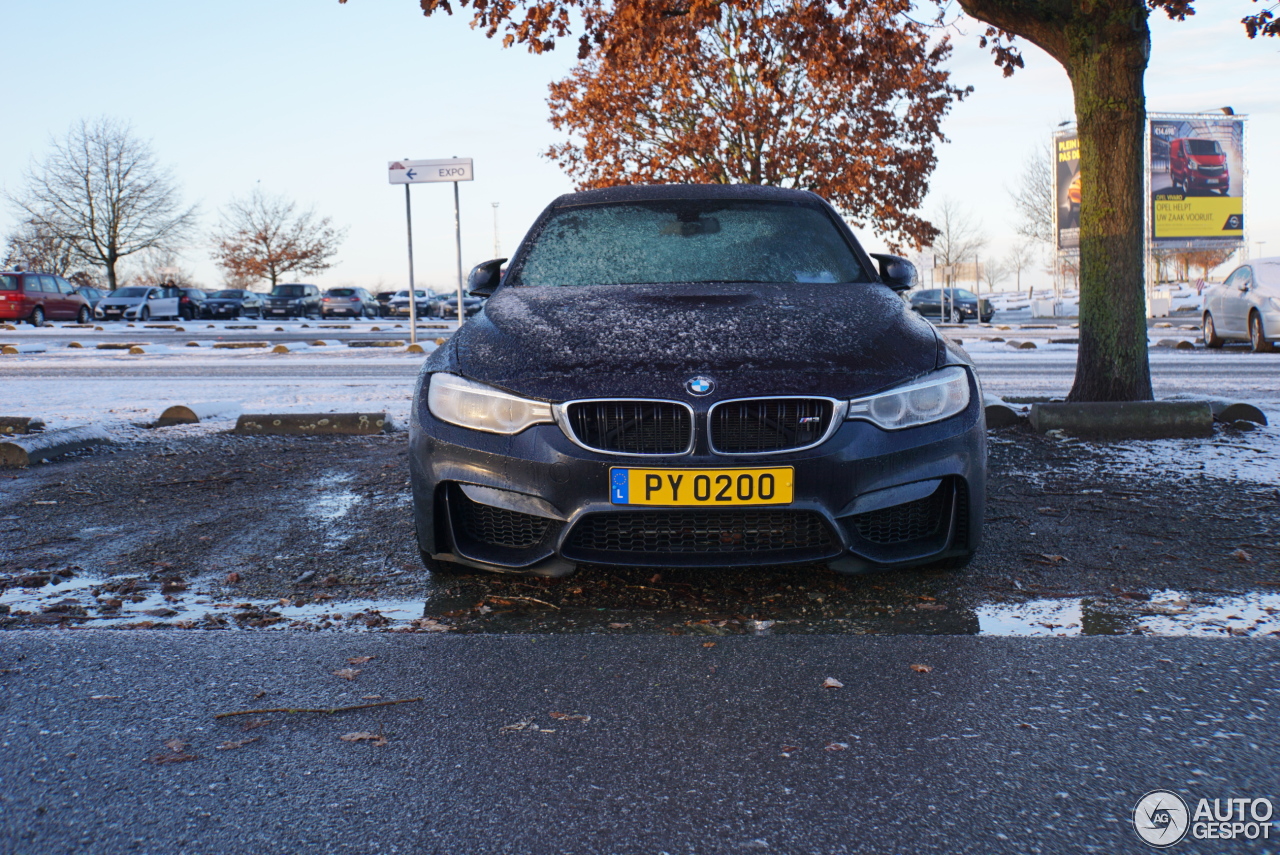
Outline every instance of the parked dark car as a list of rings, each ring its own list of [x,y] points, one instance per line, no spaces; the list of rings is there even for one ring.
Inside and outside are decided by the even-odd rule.
[[[263,301],[263,317],[321,318],[322,313],[322,305],[320,292],[317,286],[309,284],[296,283],[276,285]]]
[[[324,317],[339,316],[375,318],[379,316],[379,303],[365,288],[340,287],[327,290],[322,300],[322,313]]]
[[[97,305],[106,294],[104,290],[91,286],[75,286],[75,292],[85,298],[91,310],[96,308]]]
[[[471,295],[489,298],[484,311],[429,356],[419,376],[410,423],[410,467],[417,542],[426,568],[441,573],[478,570],[556,576],[572,573],[578,563],[629,566],[755,566],[825,562],[840,573],[917,565],[963,567],[980,544],[985,497],[986,441],[981,389],[971,361],[895,294],[914,285],[915,268],[901,257],[867,254],[837,212],[817,194],[768,186],[673,186],[613,188],[561,196],[539,216],[503,275],[501,258],[476,266],[469,279]]]
[[[994,315],[994,307],[987,299],[980,299],[973,292],[958,288],[928,289],[917,292],[911,296],[911,309],[933,321],[942,321],[954,323],[962,323],[969,319],[979,319],[979,302],[981,306],[980,322],[989,323]]]
[[[398,292],[394,291],[383,291],[374,295],[378,305],[378,317],[383,318],[391,316],[390,305],[390,301],[395,297]]]
[[[239,289],[225,289],[214,293],[204,302],[205,317],[212,319],[235,319],[245,317],[262,318],[263,295],[251,291]]]
[[[436,317],[453,319],[457,319],[457,299],[456,294],[443,296],[431,305],[431,311]],[[468,318],[474,316],[484,307],[485,299],[468,295],[463,299],[464,316]]]
[[[205,316],[205,305],[209,296],[204,290],[193,288],[180,288],[179,310],[182,318],[189,321],[198,319]]]
[[[0,272],[0,320],[16,321],[25,320],[36,326],[43,326],[46,320],[74,320],[80,323],[88,323],[92,318],[92,311],[88,302],[69,282],[60,276],[24,271]]]

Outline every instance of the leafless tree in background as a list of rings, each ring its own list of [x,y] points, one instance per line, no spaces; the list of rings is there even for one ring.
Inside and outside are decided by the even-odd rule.
[[[998,285],[1008,277],[1010,270],[1006,261],[998,258],[994,258],[981,263],[979,274],[981,281],[990,292],[997,289]]]
[[[1015,290],[1021,292],[1021,272],[1033,266],[1038,259],[1038,254],[1030,241],[1021,241],[1013,246],[1005,256],[1005,262],[1010,272],[1014,274],[1016,279]],[[1030,288],[1028,294],[1030,297]]]
[[[192,272],[183,266],[176,252],[163,250],[144,253],[138,256],[136,267],[131,268],[124,279],[131,285],[146,286],[158,286],[168,282],[182,288],[196,288],[200,286]]]
[[[28,170],[23,190],[5,195],[21,216],[70,246],[75,256],[105,270],[109,288],[117,288],[117,266],[122,259],[145,250],[177,249],[188,237],[196,219],[196,208],[181,205],[178,189],[170,174],[157,164],[149,144],[135,138],[128,124],[105,116],[92,121],[83,120],[71,128],[64,138],[52,142],[52,150],[45,160]]]
[[[1054,153],[1051,144],[1046,142],[1026,158],[1015,188],[1006,190],[1013,203],[1017,217],[1014,229],[1019,236],[1053,247],[1055,243],[1054,225],[1055,199]]]
[[[70,242],[62,239],[37,221],[29,219],[22,223],[7,237],[1,269],[15,269],[19,264],[29,270],[53,274],[66,277],[78,259]]]
[[[938,235],[931,247],[935,256],[935,265],[946,265],[974,261],[976,255],[987,245],[987,238],[980,225],[969,212],[950,199],[944,199],[931,216],[932,223],[938,229]]]
[[[336,264],[332,260],[345,236],[345,230],[336,228],[329,217],[318,218],[313,210],[298,211],[294,202],[284,197],[269,196],[257,189],[246,199],[233,199],[222,212],[220,226],[214,237],[213,258],[229,277],[253,280],[268,280],[273,288],[282,276],[289,273],[307,275],[321,273]]]

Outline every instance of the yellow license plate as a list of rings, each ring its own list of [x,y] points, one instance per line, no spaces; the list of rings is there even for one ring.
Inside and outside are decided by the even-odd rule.
[[[791,503],[794,492],[794,469],[790,467],[771,468],[723,469],[663,469],[611,468],[611,503],[618,505],[712,506],[774,505]]]

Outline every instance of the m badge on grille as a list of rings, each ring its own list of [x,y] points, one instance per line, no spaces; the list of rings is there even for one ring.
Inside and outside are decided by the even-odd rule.
[[[715,389],[715,383],[711,378],[704,376],[696,376],[686,381],[686,389],[691,395],[698,396],[704,396],[709,394]]]

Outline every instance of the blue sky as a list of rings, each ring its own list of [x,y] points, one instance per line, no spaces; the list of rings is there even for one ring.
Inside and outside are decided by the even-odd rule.
[[[186,199],[200,202],[206,234],[223,204],[258,187],[314,207],[350,230],[337,267],[313,280],[324,286],[355,284],[378,288],[407,285],[403,190],[386,184],[386,162],[392,158],[474,157],[477,180],[461,185],[464,267],[493,256],[493,202],[498,202],[498,238],[506,255],[549,199],[573,188],[557,167],[539,155],[560,137],[546,122],[546,85],[564,75],[573,62],[573,45],[539,57],[501,46],[469,28],[465,17],[424,19],[413,0],[221,0],[217,3],[129,0],[111,2],[0,0],[0,31],[5,37],[4,133],[0,135],[0,186],[18,188],[24,168],[77,119],[107,114],[127,120],[176,174]],[[1251,241],[1265,240],[1264,254],[1280,256],[1280,173],[1274,158],[1280,137],[1280,39],[1247,41],[1238,20],[1255,5],[1241,0],[1202,0],[1203,11],[1187,24],[1173,24],[1153,16],[1153,54],[1146,82],[1151,111],[1200,111],[1227,105],[1250,115],[1248,222]],[[963,25],[951,66],[957,83],[975,85],[976,92],[950,115],[926,213],[943,195],[961,202],[982,220],[996,253],[1011,245],[1013,212],[1004,188],[1013,184],[1026,157],[1063,120],[1072,118],[1069,83],[1059,65],[1027,45],[1027,69],[1005,80],[975,43],[980,24]],[[417,283],[446,288],[455,280],[450,185],[418,185],[413,190]],[[221,282],[206,246],[194,245],[183,260],[207,287]],[[0,209],[0,234],[15,225],[11,211]]]

